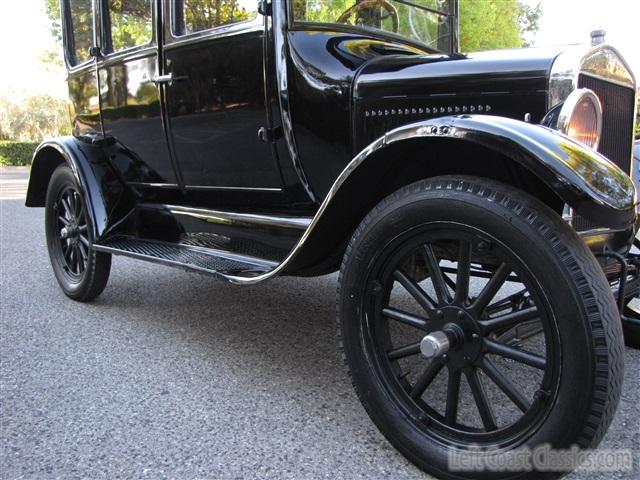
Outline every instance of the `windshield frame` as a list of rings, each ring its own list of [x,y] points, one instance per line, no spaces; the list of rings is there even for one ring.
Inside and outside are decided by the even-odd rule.
[[[355,25],[327,22],[315,22],[294,20],[293,5],[293,0],[286,0],[287,26],[289,31],[299,31],[311,28],[321,31],[343,31],[348,33],[352,33],[377,36],[397,42],[402,42],[430,53],[449,54],[449,55],[459,53],[459,33],[458,29],[459,9],[459,0],[448,0],[449,11],[448,13],[413,3],[411,0],[390,0],[390,3],[397,3],[435,14],[448,17],[446,21],[449,23],[450,51],[444,51],[415,39],[411,37],[389,31],[373,28],[367,28]]]

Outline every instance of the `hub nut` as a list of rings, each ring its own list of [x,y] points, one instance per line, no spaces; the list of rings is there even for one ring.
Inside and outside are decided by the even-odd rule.
[[[448,336],[442,331],[436,331],[427,335],[421,340],[420,347],[421,353],[427,358],[437,358],[449,351],[450,343]]]

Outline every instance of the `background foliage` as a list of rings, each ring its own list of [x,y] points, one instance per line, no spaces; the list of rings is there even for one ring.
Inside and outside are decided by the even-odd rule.
[[[18,101],[5,97],[0,97],[0,140],[39,141],[49,137],[70,133],[70,126],[67,101],[47,95],[37,95]]]
[[[465,52],[509,48],[518,48],[528,46],[527,36],[532,36],[537,32],[542,12],[540,3],[535,8],[517,0],[460,0],[460,40],[461,50]]]
[[[24,142],[0,141],[0,166],[27,165],[31,163],[32,157],[38,142]]]

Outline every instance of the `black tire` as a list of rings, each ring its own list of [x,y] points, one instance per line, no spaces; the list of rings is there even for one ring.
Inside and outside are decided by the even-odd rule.
[[[45,229],[50,262],[59,285],[67,296],[77,301],[87,302],[97,297],[104,289],[108,280],[111,266],[111,254],[97,252],[92,248],[93,243],[91,219],[87,212],[85,197],[70,168],[65,163],[56,168],[50,179],[46,195],[45,216]]]
[[[536,472],[529,465],[514,471],[454,471],[449,467],[450,453],[485,464],[503,461],[514,452],[547,444],[559,449],[596,447],[608,429],[617,407],[623,382],[624,350],[619,315],[607,281],[593,255],[575,233],[555,212],[528,194],[501,183],[473,177],[440,177],[411,184],[388,196],[369,213],[356,230],[345,253],[340,274],[338,298],[338,336],[355,390],[371,419],[394,446],[421,469],[440,478],[557,478],[567,472]],[[505,364],[540,373],[521,375],[501,387],[487,373],[495,355],[488,353],[509,333],[488,320],[511,318],[516,314],[534,313],[532,340],[546,353],[519,360],[504,360]],[[391,330],[403,329],[401,338],[415,333],[418,340],[435,329],[445,332],[453,347],[445,354],[420,367],[425,359],[413,343],[395,345]],[[492,304],[489,284],[499,277],[527,288]],[[513,422],[498,423],[493,402],[501,390],[505,395],[501,405],[518,405]],[[417,314],[391,308],[391,297],[398,291],[416,307]],[[469,290],[486,270],[487,281],[475,298]],[[443,260],[456,262],[455,281],[444,271]],[[445,390],[444,413],[434,406],[440,392]],[[446,387],[439,390],[437,384],[446,370]],[[467,381],[469,395],[461,389],[461,374]],[[515,390],[532,387],[529,397]],[[508,315],[489,313],[508,307]],[[470,267],[465,288],[464,264]],[[469,411],[461,398],[473,401]],[[472,413],[460,419],[460,409]]]

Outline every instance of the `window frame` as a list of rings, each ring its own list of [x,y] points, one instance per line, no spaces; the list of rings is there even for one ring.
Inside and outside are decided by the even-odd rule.
[[[183,34],[178,34],[177,21],[179,4],[182,4],[184,12],[184,0],[168,0],[168,32],[174,43],[181,43],[184,41],[196,41],[202,38],[216,37],[230,35],[247,31],[253,31],[257,27],[264,28],[264,20],[258,11],[258,4],[256,0],[255,18],[229,23],[210,28]]]
[[[77,58],[77,49],[75,46],[75,35],[71,10],[71,5],[70,0],[61,0],[61,19],[62,33],[64,52],[64,61],[68,72],[74,72],[85,68],[92,63],[94,59],[90,56],[85,60],[80,62]],[[91,0],[92,15],[91,16],[92,40],[92,46],[96,46],[98,41],[97,6],[97,0]]]
[[[109,59],[145,50],[156,45],[157,33],[157,0],[150,0],[150,11],[151,37],[148,42],[140,45],[136,45],[118,50],[114,50],[111,31],[111,19],[109,7],[109,0],[96,0],[99,8],[99,20],[101,44],[100,47],[103,53],[103,57]]]

